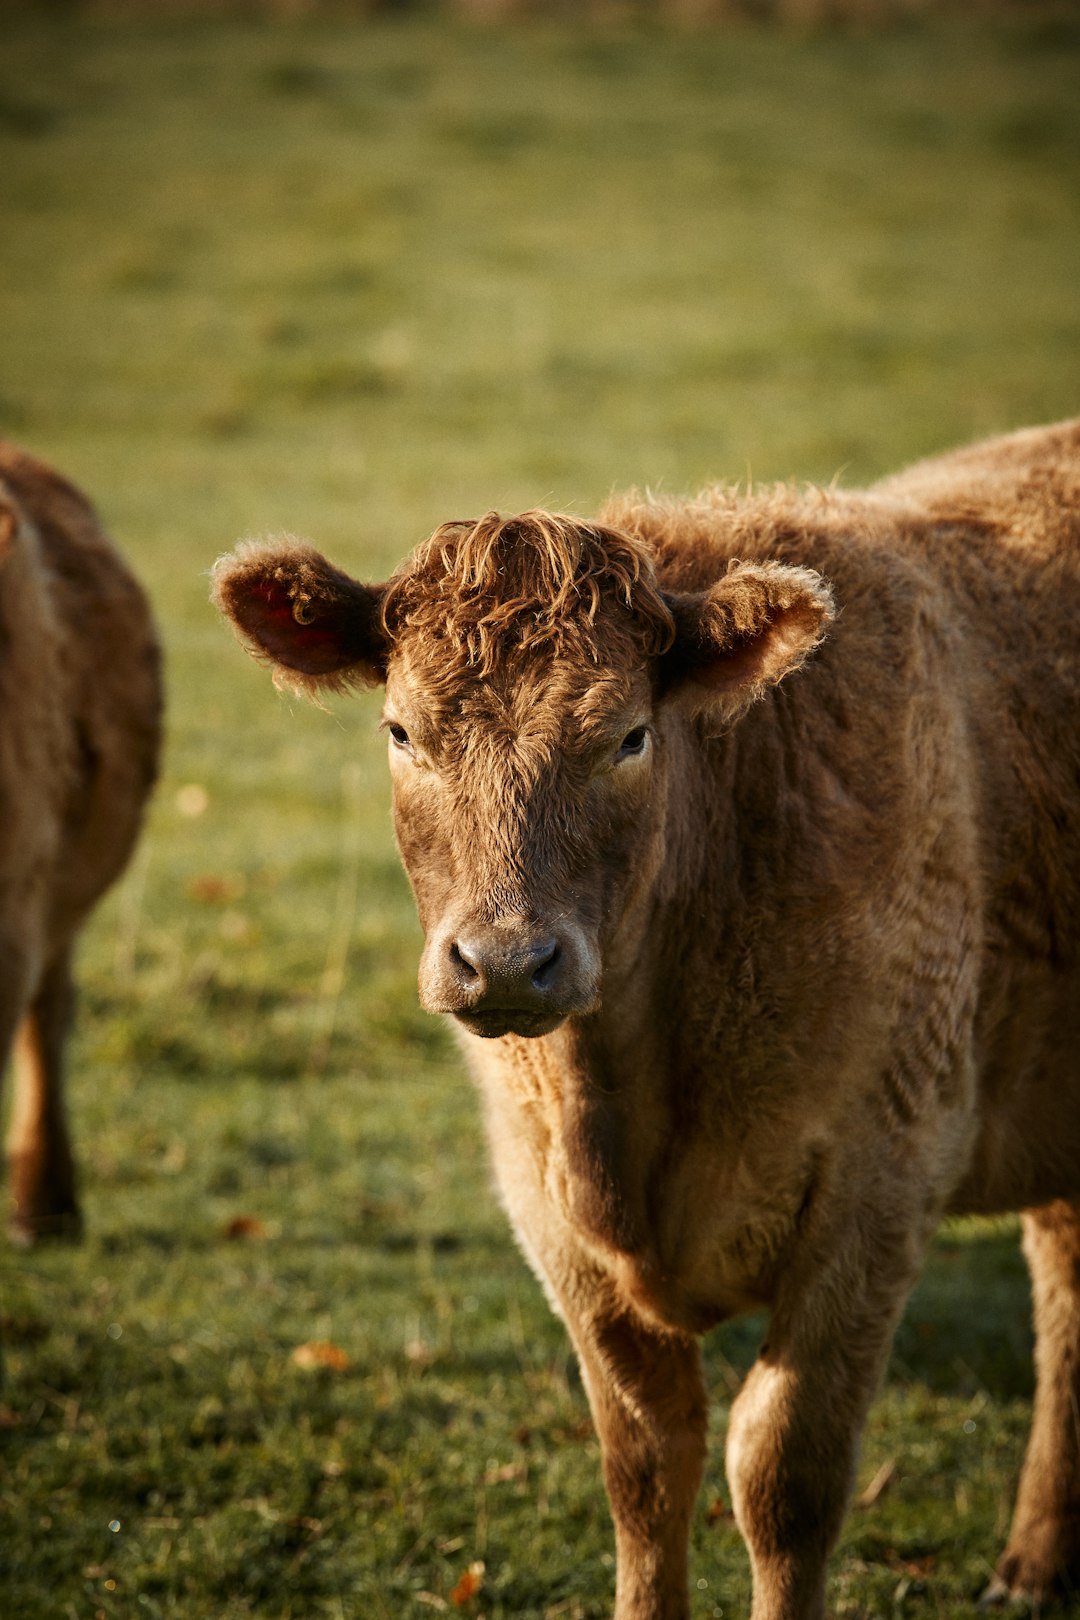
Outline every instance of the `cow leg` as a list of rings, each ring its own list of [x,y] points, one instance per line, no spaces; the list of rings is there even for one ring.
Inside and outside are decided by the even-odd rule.
[[[14,1206],[13,1235],[25,1242],[52,1236],[76,1238],[82,1233],[74,1165],[67,1124],[64,1097],[64,1046],[74,1010],[69,951],[65,949],[47,968],[30,1005],[17,1028],[14,1044],[14,1094],[7,1143]]]
[[[1032,1430],[1024,1462],[1009,1539],[984,1600],[990,1604],[1023,1597],[1036,1603],[1049,1596],[1058,1580],[1080,1569],[1080,1210],[1075,1204],[1056,1202],[1023,1215],[1024,1249],[1032,1280],[1035,1333],[1036,1395]]]
[[[604,1475],[616,1533],[617,1575],[614,1620],[688,1620],[687,1570],[689,1523],[704,1467],[707,1405],[697,1344],[693,1339],[653,1331],[635,1317],[619,1315],[577,1324],[568,1315],[601,1448]]]
[[[852,1487],[863,1423],[885,1367],[894,1330],[915,1273],[914,1248],[905,1238],[875,1245],[868,1241],[869,1222],[830,1239],[828,1256],[796,1258],[772,1315],[767,1340],[731,1409],[726,1461],[735,1517],[750,1551],[753,1574],[752,1620],[822,1620],[826,1562],[840,1529]]]

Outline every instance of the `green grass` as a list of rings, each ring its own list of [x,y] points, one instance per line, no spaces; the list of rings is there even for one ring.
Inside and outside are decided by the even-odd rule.
[[[170,748],[138,861],[88,931],[71,1092],[90,1234],[80,1251],[0,1252],[7,1373],[0,1434],[0,1607],[15,1620],[317,1616],[380,1620],[438,1612],[471,1562],[484,1560],[484,1582],[466,1614],[594,1620],[610,1612],[611,1535],[577,1370],[491,1198],[475,1102],[445,1030],[415,1008],[418,928],[392,843],[374,696],[315,711],[276,696],[207,609],[205,569],[237,536],[286,529],[308,534],[359,575],[378,576],[441,519],[539,503],[584,510],[629,481],[682,490],[710,477],[867,478],[938,447],[1080,408],[1080,110],[1076,30],[1022,26],[799,34],[542,25],[495,31],[434,22],[94,25],[58,15],[7,21],[0,70],[0,427],[58,463],[90,491],[152,592],[169,653]],[[861,1480],[893,1461],[892,1488],[851,1517],[833,1567],[831,1602],[842,1616],[964,1620],[1001,1544],[1030,1407],[1026,1285],[1012,1227],[963,1226],[940,1243],[905,1321],[867,1439]],[[746,1613],[750,1577],[736,1531],[720,1510],[726,1397],[753,1356],[759,1323],[718,1332],[707,1345],[717,1441],[694,1532],[695,1615]],[[347,1368],[301,1369],[291,1351],[327,1339],[348,1354]],[[246,1217],[262,1235],[227,1236]]]

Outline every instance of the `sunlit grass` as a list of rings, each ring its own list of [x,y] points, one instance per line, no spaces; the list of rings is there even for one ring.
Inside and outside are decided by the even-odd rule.
[[[471,1563],[486,1565],[472,1614],[588,1620],[610,1613],[611,1538],[585,1402],[565,1343],[490,1196],[478,1112],[448,1034],[415,1006],[419,930],[393,848],[374,694],[318,711],[276,695],[207,608],[207,568],[238,535],[287,530],[310,535],[356,573],[375,578],[442,519],[539,503],[588,511],[615,485],[689,488],[707,478],[867,478],[945,444],[1078,410],[1080,126],[1074,35],[1013,27],[818,34],[552,26],[487,31],[427,22],[202,26],[83,23],[13,20],[0,59],[0,427],[59,464],[90,491],[152,593],[169,654],[169,752],[142,851],[86,938],[71,1091],[90,1235],[80,1252],[0,1253],[7,1372],[0,1495],[0,1607],[6,1617],[400,1616],[439,1612]],[[860,1484],[893,1463],[890,1488],[852,1516],[835,1562],[831,1598],[840,1615],[969,1617],[1004,1532],[1031,1397],[1026,1288],[1012,1226],[960,1228],[938,1247],[898,1338],[891,1380],[872,1418]],[[745,1613],[750,1577],[725,1501],[721,1456],[727,1397],[754,1354],[760,1323],[719,1332],[708,1345],[716,1443],[693,1537],[694,1614]],[[295,1347],[326,1340],[349,1357],[345,1369],[297,1367]]]

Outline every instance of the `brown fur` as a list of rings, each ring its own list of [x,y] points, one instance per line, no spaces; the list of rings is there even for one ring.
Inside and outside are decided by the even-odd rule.
[[[159,657],[146,602],[79,492],[41,463],[0,441],[0,878],[0,1071],[14,1049],[15,1087],[7,1141],[16,1236],[28,1241],[43,1235],[78,1233],[80,1218],[63,1095],[63,1046],[72,1011],[71,955],[78,930],[95,901],[121,870],[132,848],[155,772],[160,722]]]
[[[391,580],[383,599],[383,626],[391,644],[408,634],[440,648],[446,657],[445,684],[453,686],[463,668],[484,680],[493,676],[508,656],[548,654],[596,665],[602,660],[597,621],[605,596],[615,598],[631,610],[627,622],[642,658],[667,650],[675,634],[671,613],[655,586],[650,556],[615,531],[537,510],[508,521],[491,512],[477,522],[443,524]]]
[[[949,1211],[1022,1210],[1035,1290],[1038,1386],[1034,1427],[1010,1538],[992,1595],[1046,1595],[1080,1562],[1080,908],[1080,421],[993,441],[919,466],[866,492],[708,490],[690,503],[617,498],[595,524],[535,513],[443,529],[383,588],[355,586],[286,541],[219,564],[217,594],[243,635],[276,661],[303,669],[308,629],[285,612],[298,575],[313,570],[356,601],[331,679],[354,667],[385,676],[396,826],[427,938],[419,978],[425,1006],[454,1014],[483,1095],[498,1185],[522,1245],[573,1336],[601,1442],[618,1548],[616,1620],[679,1620],[687,1615],[686,1531],[704,1456],[706,1405],[694,1337],[732,1312],[767,1307],[769,1339],[732,1408],[727,1457],[734,1507],[754,1563],[754,1620],[815,1620],[822,1614],[826,1557],[844,1517],[862,1425],[906,1297],[936,1223]],[[267,601],[285,644],[260,634]]]

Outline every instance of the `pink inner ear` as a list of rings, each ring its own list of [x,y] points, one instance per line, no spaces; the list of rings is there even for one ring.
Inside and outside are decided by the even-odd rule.
[[[723,650],[713,660],[700,666],[694,673],[694,680],[699,684],[718,691],[740,687],[764,677],[766,673],[762,644],[770,636],[767,631],[741,645]]]
[[[758,634],[750,636],[721,653],[716,659],[696,672],[695,678],[702,684],[719,691],[744,687],[759,681],[779,680],[788,669],[799,662],[816,639],[823,615],[817,602],[796,605],[777,613]]]
[[[296,623],[293,617],[291,597],[272,580],[261,579],[249,587],[247,602],[250,607],[254,607],[256,615],[262,620],[268,619],[283,624],[286,620]],[[263,606],[255,607],[255,599],[260,599]]]
[[[251,584],[237,606],[241,627],[274,659],[303,674],[316,675],[332,673],[351,660],[343,652],[340,631],[324,621],[302,624],[294,617],[292,597],[275,580],[263,578]]]

